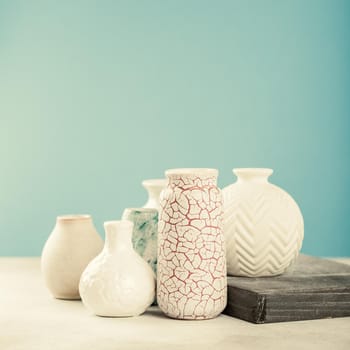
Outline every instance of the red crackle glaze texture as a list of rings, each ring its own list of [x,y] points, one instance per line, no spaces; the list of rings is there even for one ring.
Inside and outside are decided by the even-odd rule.
[[[196,176],[172,175],[167,189],[163,191],[161,198],[161,205],[159,218],[157,298],[158,304],[164,313],[173,318],[188,319],[206,319],[215,317],[222,312],[226,305],[227,299],[227,288],[225,246],[222,228],[222,198],[220,189],[216,185],[216,177],[210,177],[204,178]]]

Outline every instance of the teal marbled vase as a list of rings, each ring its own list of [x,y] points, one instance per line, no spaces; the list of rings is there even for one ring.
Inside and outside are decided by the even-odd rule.
[[[122,216],[122,219],[132,221],[134,225],[132,236],[133,247],[139,254],[151,267],[156,275],[157,271],[157,242],[158,220],[158,210],[153,208],[126,208]]]

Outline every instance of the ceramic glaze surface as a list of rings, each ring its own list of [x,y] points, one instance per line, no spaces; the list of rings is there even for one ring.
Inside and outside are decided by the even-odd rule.
[[[139,254],[151,267],[156,274],[157,260],[157,246],[158,224],[158,212],[156,209],[148,208],[126,208],[123,214],[122,219],[132,221],[134,225],[132,236],[133,247]]]
[[[226,305],[227,299],[227,287],[224,237],[222,230],[222,199],[221,192],[216,185],[217,171],[213,169],[176,169],[165,172],[169,179],[169,186],[162,192],[159,219],[158,244],[158,261],[157,298],[160,307],[168,316],[181,319],[202,319],[213,318],[222,312]]]
[[[282,273],[291,265],[298,255],[301,248],[304,232],[303,218],[298,206],[291,196],[278,187],[268,182],[268,178],[272,173],[272,169],[233,169],[237,177],[237,182],[223,189],[224,207],[224,230],[226,245],[228,274],[233,275],[256,277],[277,275]]]
[[[146,208],[154,208],[158,210],[159,210],[160,203],[160,195],[161,191],[165,188],[167,184],[167,180],[165,179],[147,179],[149,180],[144,180],[142,183],[143,187],[147,190],[148,195],[148,199],[146,203],[143,207]]]
[[[126,220],[105,222],[106,238],[105,246],[102,252],[93,260],[89,264],[83,273],[81,277],[79,289],[83,303],[90,310],[97,315],[102,316],[116,317],[137,316],[144,312],[153,301],[155,296],[155,276],[152,270],[146,262],[133,250],[131,239],[133,226],[132,222]]]
[[[80,299],[79,290],[79,282],[82,272],[88,264],[103,248],[103,243],[101,238],[98,234],[89,215],[70,215],[66,216],[61,216],[57,217],[56,224],[43,249],[41,260],[41,268],[46,285],[54,297],[62,299]]]

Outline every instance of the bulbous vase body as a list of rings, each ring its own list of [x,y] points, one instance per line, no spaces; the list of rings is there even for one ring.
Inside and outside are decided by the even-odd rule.
[[[79,290],[79,282],[82,272],[88,264],[97,254],[101,252],[103,245],[102,239],[97,232],[89,215],[70,215],[66,216],[61,216],[57,217],[56,224],[43,249],[41,260],[41,267],[44,279],[48,288],[54,297],[61,299],[80,299]]]
[[[120,221],[105,222],[106,237],[105,246],[102,252],[94,259],[89,264],[83,273],[81,277],[79,289],[82,300],[85,306],[95,314],[100,316],[117,317],[137,316],[144,312],[153,302],[155,295],[155,276],[150,266],[133,250],[131,239],[133,226],[132,222],[125,220]]]
[[[167,184],[167,180],[165,179],[147,179],[149,180],[144,180],[142,183],[143,187],[147,190],[148,195],[148,199],[146,203],[143,207],[146,208],[153,208],[159,210],[160,195],[161,191],[165,188]]]
[[[271,276],[282,274],[296,259],[301,248],[304,232],[303,218],[298,206],[291,196],[280,188],[268,182],[268,177],[273,173],[271,169],[249,168],[245,169],[233,169],[237,177],[237,182],[223,189],[224,209],[224,230],[226,245],[228,274],[232,275],[252,277]]]
[[[158,260],[157,297],[158,305],[165,314],[172,318],[185,319],[207,319],[215,317],[222,312],[226,305],[227,299],[227,285],[224,236],[222,230],[222,197],[221,192],[216,185],[217,169],[175,169],[166,171],[169,182],[168,187],[162,192],[158,231]]]

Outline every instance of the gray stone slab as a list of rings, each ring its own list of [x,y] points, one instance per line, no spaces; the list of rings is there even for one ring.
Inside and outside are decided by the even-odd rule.
[[[267,323],[350,316],[350,266],[329,260],[304,255],[300,255],[297,261],[285,274],[274,277],[251,278],[243,277],[228,277],[228,305],[224,312],[228,315],[255,323]]]

